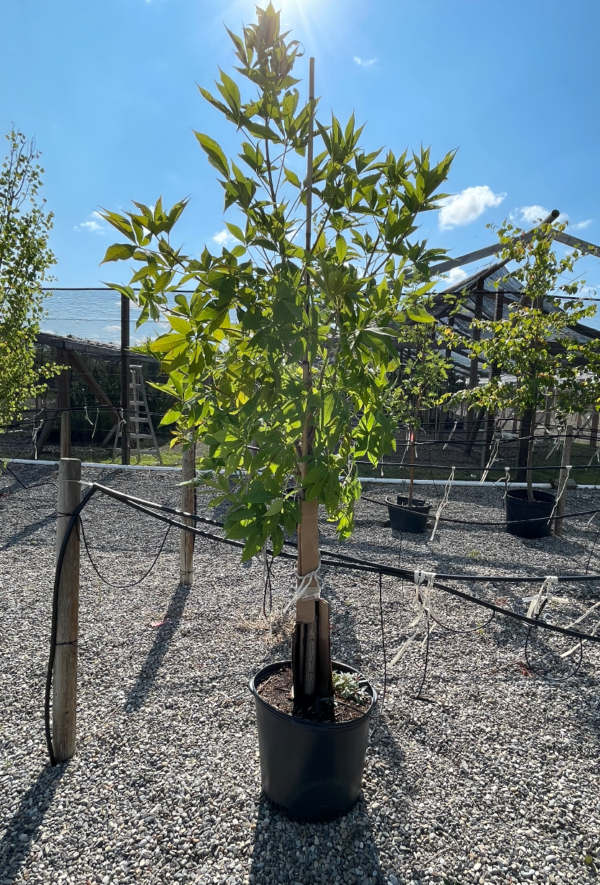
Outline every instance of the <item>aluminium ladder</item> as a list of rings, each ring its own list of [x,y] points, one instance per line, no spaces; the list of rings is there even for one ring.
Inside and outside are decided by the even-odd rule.
[[[135,455],[138,464],[142,454],[154,454],[158,461],[162,466],[162,457],[157,441],[148,405],[142,369],[142,365],[130,365],[129,406],[129,428],[130,456]],[[114,439],[113,460],[121,451],[119,445],[122,435],[122,427],[120,423]],[[143,448],[141,443],[145,440],[151,441],[147,448]]]

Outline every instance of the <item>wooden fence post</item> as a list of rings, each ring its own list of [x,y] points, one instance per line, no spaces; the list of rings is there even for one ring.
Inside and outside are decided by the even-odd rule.
[[[193,534],[182,529],[180,533],[180,585],[190,586],[193,582],[193,555],[195,538]],[[181,478],[183,482],[193,479],[195,475],[195,461],[196,447],[193,443],[188,450],[183,452],[182,461]],[[193,486],[189,485],[182,486],[181,509],[189,513],[195,513],[195,491]],[[182,519],[186,525],[194,525],[194,520],[188,517]]]
[[[76,730],[79,584],[80,546],[78,531],[73,529],[68,543],[61,573],[57,611],[57,632],[53,679],[53,704],[52,727],[54,752],[57,762],[63,762],[71,758],[75,753]],[[57,535],[56,540],[56,555],[58,556],[71,515],[80,502],[81,461],[73,458],[61,458],[59,470]]]
[[[563,516],[565,512],[567,489],[567,467],[571,462],[571,452],[573,437],[573,424],[568,420],[565,432],[565,436],[562,454],[561,467],[559,474],[558,487],[560,491],[562,486],[562,492],[557,503],[554,534],[561,537],[563,529]]]
[[[71,455],[71,424],[70,401],[70,369],[68,356],[66,350],[57,350],[57,357],[59,362],[64,361],[65,366],[58,377],[57,383],[58,389],[58,409],[60,413],[60,458],[69,458]]]

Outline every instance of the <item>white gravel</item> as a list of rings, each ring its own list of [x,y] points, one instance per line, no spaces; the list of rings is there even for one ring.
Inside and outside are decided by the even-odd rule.
[[[389,671],[385,706],[373,724],[362,799],[350,814],[330,824],[302,825],[281,819],[261,796],[253,704],[246,681],[264,663],[288,656],[290,623],[278,617],[292,585],[292,563],[274,563],[273,633],[262,617],[262,564],[240,566],[236,553],[214,542],[198,541],[195,554],[196,580],[190,591],[178,587],[178,540],[174,529],[154,570],[139,584],[123,590],[102,585],[86,560],[82,558],[78,750],[70,764],[49,768],[43,731],[43,700],[53,576],[56,490],[52,484],[25,490],[6,472],[0,479],[0,885],[65,882],[80,885],[119,883],[291,883],[441,883],[460,885],[506,882],[581,883],[594,880],[600,867],[598,646],[585,648],[581,671],[567,682],[550,683],[528,673],[524,659],[524,629],[499,617],[484,629],[484,611],[434,593],[433,613],[467,635],[433,629],[423,701],[414,699],[424,670],[421,640]],[[596,534],[587,517],[566,523],[564,537],[524,542],[495,529],[443,525],[432,545],[426,536],[399,536],[380,526],[387,513],[364,501],[360,506],[355,537],[344,549],[374,559],[442,572],[545,575],[585,570]],[[333,603],[333,656],[361,668],[382,694],[383,676],[378,579],[372,575],[326,570],[323,595]],[[167,527],[97,495],[83,517],[97,567],[115,584],[132,583],[147,571]],[[388,661],[406,638],[414,612],[414,588],[386,576],[382,584]],[[178,504],[177,474],[105,472],[100,480],[143,497]],[[502,490],[454,489],[447,514],[482,521],[502,518]],[[562,585],[549,617],[565,625],[599,598],[598,584]],[[463,588],[524,612],[536,585],[462,584]],[[56,481],[56,472],[41,468],[12,468],[25,484]],[[600,506],[600,493],[571,492],[567,511]],[[534,643],[533,658],[573,644],[545,637]],[[600,541],[592,550],[589,571],[600,571]],[[380,499],[399,487],[371,486],[367,493]],[[322,524],[328,547],[335,544],[332,527]]]

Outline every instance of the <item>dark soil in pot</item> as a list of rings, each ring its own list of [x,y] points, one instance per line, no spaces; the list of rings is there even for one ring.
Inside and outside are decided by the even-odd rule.
[[[262,788],[268,798],[291,819],[306,821],[319,821],[331,819],[348,811],[360,796],[371,712],[376,699],[376,692],[365,680],[362,684],[368,699],[363,712],[352,711],[350,707],[334,706],[335,721],[312,721],[294,716],[271,705],[262,695],[262,687],[268,697],[274,692],[280,678],[285,679],[286,670],[291,676],[291,661],[272,664],[262,669],[249,683],[256,705]],[[333,671],[351,673],[360,678],[358,672],[346,665],[334,663]],[[276,692],[285,698],[290,691],[284,686],[284,692]]]
[[[414,533],[422,533],[426,530],[427,520],[432,505],[424,500],[413,498],[412,504],[408,506],[408,497],[400,495],[398,495],[395,505],[391,500],[386,498],[389,514],[391,527],[396,531]]]
[[[293,681],[291,666],[284,666],[272,673],[268,678],[261,682],[257,690],[260,697],[277,710],[306,721],[321,722],[345,722],[360,718],[370,709],[372,701],[371,694],[366,691],[368,684],[365,680],[359,680],[360,694],[355,698],[344,697],[337,688],[332,699],[319,699],[308,705],[301,705],[296,704],[292,695]]]
[[[527,489],[523,488],[509,490],[506,496],[506,531],[513,535],[525,538],[536,538],[547,537],[552,534],[552,522],[550,518],[556,499],[554,494],[536,489],[533,490],[534,502],[529,501],[527,495]]]

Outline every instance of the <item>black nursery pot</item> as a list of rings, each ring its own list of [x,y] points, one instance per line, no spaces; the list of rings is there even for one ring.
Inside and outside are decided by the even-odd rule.
[[[527,490],[523,488],[509,490],[506,496],[506,517],[507,521],[506,530],[510,534],[525,538],[538,538],[550,536],[552,532],[552,522],[550,518],[556,501],[555,494],[533,489],[534,501],[530,502],[527,497]]]
[[[262,787],[268,798],[291,819],[303,821],[320,821],[332,819],[348,811],[358,798],[361,790],[366,750],[369,734],[369,720],[377,697],[375,689],[367,683],[365,690],[373,698],[369,710],[358,719],[341,723],[318,723],[295,718],[274,708],[260,697],[257,690],[258,686],[277,670],[291,666],[291,662],[285,661],[269,665],[261,670],[250,680],[249,687],[255,699],[256,706]],[[334,662],[334,671],[357,673],[352,667]]]
[[[425,529],[431,506],[432,505],[423,500],[413,498],[412,505],[408,506],[408,496],[397,495],[396,505],[388,499],[387,500],[390,522],[392,529],[402,532],[415,533],[423,533]]]

